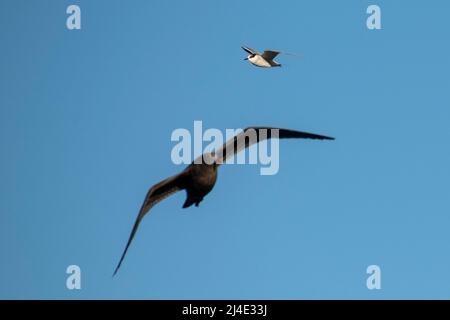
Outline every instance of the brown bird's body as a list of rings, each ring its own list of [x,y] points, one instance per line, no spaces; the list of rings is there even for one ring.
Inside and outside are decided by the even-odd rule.
[[[274,138],[284,139],[289,138],[303,138],[325,140],[334,140],[334,138],[320,135],[286,129],[263,127],[251,127],[245,129],[239,134],[225,143],[221,148],[213,153],[207,153],[198,158],[181,172],[177,175],[168,178],[155,185],[149,190],[135,222],[130,236],[124,251],[114,273],[116,274],[134,237],[140,223],[143,218],[150,209],[159,202],[173,194],[182,190],[186,190],[187,197],[183,205],[183,209],[193,205],[198,206],[203,199],[213,188],[216,182],[218,167],[228,159],[244,149],[263,140]]]
[[[217,178],[217,167],[216,163],[212,164],[200,163],[202,164],[192,164],[187,167],[184,172],[186,181],[187,182],[185,187],[187,194],[187,198],[182,208],[186,208],[194,204],[198,206],[203,199],[213,188],[216,182]]]

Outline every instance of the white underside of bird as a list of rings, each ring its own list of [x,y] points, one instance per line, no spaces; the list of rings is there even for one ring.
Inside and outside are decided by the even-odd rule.
[[[264,58],[259,55],[254,55],[253,57],[249,57],[248,60],[254,65],[260,67],[271,67],[270,63],[265,60]]]
[[[279,67],[282,65],[275,61],[274,62],[274,58],[282,52],[271,50],[266,50],[261,54],[253,49],[248,47],[242,47],[242,49],[246,51],[249,55],[243,60],[247,60],[254,65],[260,67],[268,68],[273,67]]]

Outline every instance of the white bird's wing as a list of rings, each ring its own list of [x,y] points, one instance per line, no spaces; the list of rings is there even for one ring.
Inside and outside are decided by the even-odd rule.
[[[262,57],[266,60],[270,61],[274,59],[277,55],[281,53],[282,52],[277,51],[267,50],[265,50],[262,55]]]
[[[247,53],[252,54],[259,54],[258,52],[253,49],[248,47],[242,46],[242,49],[246,51]]]
[[[292,130],[279,128],[265,127],[248,127],[240,133],[227,141],[221,148],[215,151],[216,163],[220,165],[226,162],[226,160],[230,158],[244,149],[256,143],[273,138],[283,139],[290,138],[302,138],[326,140],[334,140],[334,138],[326,136]]]

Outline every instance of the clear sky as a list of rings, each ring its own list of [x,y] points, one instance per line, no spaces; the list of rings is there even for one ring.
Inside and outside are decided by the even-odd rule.
[[[107,298],[178,299],[255,298],[282,299],[337,298],[450,298],[450,88],[449,1],[264,1],[205,1],[142,0],[50,1],[1,0],[0,5],[0,298]],[[278,126],[334,136],[336,141],[289,140],[280,142],[280,170],[276,176],[261,176],[257,165],[222,166],[215,188],[197,208],[181,209],[186,194],[179,193],[156,206],[145,218],[117,276],[111,277],[148,188],[185,167],[171,163],[171,132],[178,128],[193,129],[193,120],[202,120],[205,128],[238,128],[254,125]],[[268,48],[301,54],[301,58],[288,55],[277,57],[283,68],[259,69],[242,60],[246,55],[241,44],[261,50]],[[367,5],[378,4],[382,11],[382,31],[366,29]],[[71,4],[81,5],[82,30],[66,29],[66,7]],[[82,290],[66,289],[66,267],[72,264],[81,266]],[[366,289],[366,268],[373,264],[380,265],[382,290]]]

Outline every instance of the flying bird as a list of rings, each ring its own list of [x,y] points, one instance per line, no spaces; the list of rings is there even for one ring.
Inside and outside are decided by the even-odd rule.
[[[241,48],[250,54],[244,59],[249,61],[254,65],[260,67],[281,67],[281,64],[273,60],[277,55],[281,53],[282,52],[270,50],[266,50],[261,54],[251,48],[242,46],[244,47]]]
[[[119,269],[141,221],[151,208],[164,199],[182,190],[186,191],[187,197],[182,208],[187,208],[193,205],[198,206],[203,199],[213,188],[217,179],[217,170],[219,166],[244,149],[256,143],[273,138],[283,139],[292,138],[301,138],[325,140],[334,140],[334,138],[326,136],[298,131],[286,129],[266,127],[248,127],[237,135],[230,139],[220,148],[211,153],[205,153],[195,160],[180,173],[164,180],[151,187],[147,194],[136,219],[127,243],[122,255],[113,275],[115,275]]]

